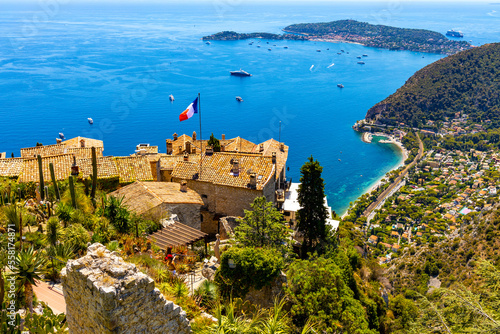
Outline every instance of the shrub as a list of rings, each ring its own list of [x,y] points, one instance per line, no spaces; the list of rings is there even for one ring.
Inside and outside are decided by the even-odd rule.
[[[63,236],[64,243],[68,243],[74,247],[75,251],[79,251],[83,250],[87,248],[87,244],[91,239],[86,229],[80,224],[74,224],[64,229]]]
[[[235,297],[244,297],[248,292],[250,288],[254,288],[258,290],[271,283],[279,274],[283,266],[283,259],[279,253],[272,249],[250,248],[240,248],[232,247],[221,255],[221,264],[216,273],[214,281],[218,285],[220,293],[224,298]],[[229,259],[234,262],[235,268],[229,268]]]

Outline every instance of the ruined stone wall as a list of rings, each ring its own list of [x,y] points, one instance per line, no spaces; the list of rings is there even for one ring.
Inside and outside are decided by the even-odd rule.
[[[62,272],[64,294],[66,305],[66,314],[69,332],[73,334],[107,334],[111,333],[184,334],[191,333],[189,322],[184,311],[172,302],[165,299],[155,285],[152,279],[138,270],[135,265],[125,262],[115,252],[111,253],[102,245],[97,243],[90,246],[87,255],[76,260],[69,260]]]

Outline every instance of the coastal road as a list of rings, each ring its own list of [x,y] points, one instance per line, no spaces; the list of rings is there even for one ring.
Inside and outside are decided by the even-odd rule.
[[[391,194],[393,190],[404,178],[407,174],[409,170],[415,166],[417,162],[423,155],[424,148],[423,143],[420,138],[418,132],[416,132],[416,136],[418,140],[419,144],[419,150],[417,155],[413,161],[406,167],[389,187],[382,192],[374,202],[370,204],[366,210],[364,211],[362,216],[368,218],[373,211]]]

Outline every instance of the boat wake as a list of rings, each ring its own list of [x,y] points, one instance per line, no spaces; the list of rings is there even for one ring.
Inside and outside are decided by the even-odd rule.
[[[311,65],[310,69],[308,70],[311,71],[311,73],[314,67],[314,65]]]
[[[326,67],[329,68],[330,68],[336,64],[333,63],[328,66]]]

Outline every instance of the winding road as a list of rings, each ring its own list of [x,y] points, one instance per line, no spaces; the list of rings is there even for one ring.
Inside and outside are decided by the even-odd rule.
[[[420,138],[418,132],[416,132],[416,136],[418,140],[419,146],[419,150],[417,155],[413,161],[403,170],[390,186],[381,193],[376,200],[377,201],[372,202],[364,212],[362,216],[368,218],[373,211],[382,203],[386,200],[386,199],[392,192],[394,188],[398,186],[400,182],[402,182],[404,178],[407,174],[409,170],[415,166],[418,160],[422,158],[424,150],[423,143]]]

